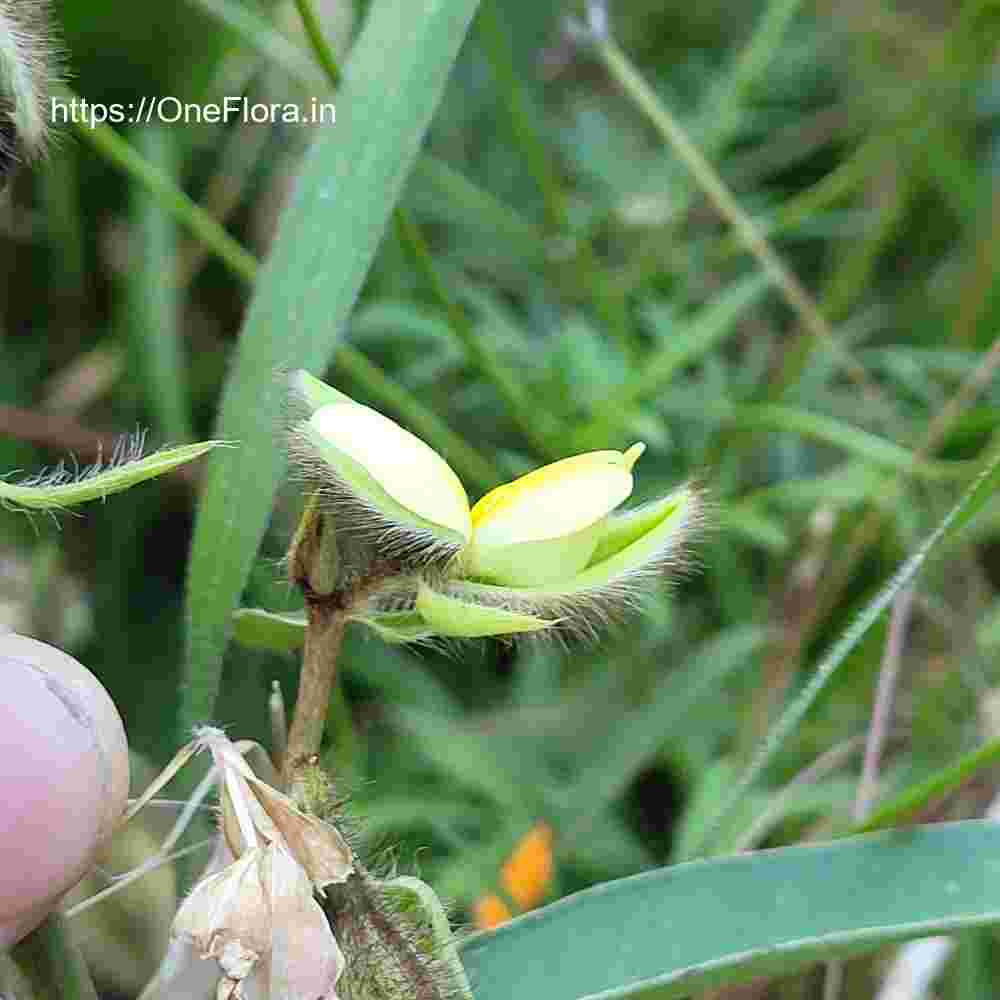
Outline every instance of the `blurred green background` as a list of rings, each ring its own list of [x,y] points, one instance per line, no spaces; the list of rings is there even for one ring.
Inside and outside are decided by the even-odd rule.
[[[1000,427],[1000,394],[991,353],[1000,316],[1000,69],[1000,5],[988,2],[659,3],[621,0],[611,10],[611,32],[804,287],[834,338],[815,337],[781,290],[755,279],[761,268],[710,196],[566,25],[574,4],[487,1],[463,50],[402,203],[422,232],[446,291],[465,310],[472,336],[459,336],[395,230],[387,233],[328,377],[337,387],[414,428],[414,400],[461,439],[437,444],[460,468],[473,496],[540,463],[590,448],[648,444],[636,473],[639,500],[698,477],[714,498],[713,529],[700,545],[695,569],[597,647],[486,643],[408,650],[349,633],[327,755],[373,846],[419,872],[467,916],[519,838],[541,818],[554,829],[555,873],[546,898],[688,856],[735,776],[818,657],[956,499]],[[62,129],[46,162],[19,172],[0,203],[0,470],[30,474],[62,461],[86,465],[140,427],[153,445],[209,438],[249,291],[142,188],[70,129]],[[0,521],[0,622],[67,648],[102,678],[122,711],[134,752],[155,767],[174,752],[184,641],[183,586],[201,469],[193,467],[58,519],[9,513]],[[331,99],[290,5],[211,0],[144,5],[63,0],[53,6],[71,86],[92,102],[172,95],[186,101]],[[886,793],[909,785],[1000,730],[995,653],[1000,643],[1000,507],[993,505],[920,579],[882,781]],[[847,828],[885,635],[884,622],[870,633],[715,846],[720,850],[825,837]],[[147,125],[125,131],[130,141],[257,255],[264,257],[314,127],[240,123]],[[232,645],[227,658],[218,722],[234,736],[268,740],[267,699],[272,679],[294,700],[296,660]],[[280,565],[302,503],[293,485],[283,488],[243,603],[275,609],[299,607]],[[942,981],[949,998],[993,979],[994,948],[987,936]],[[367,5],[323,1],[319,12],[329,40],[345,56]],[[981,815],[995,792],[987,774],[941,805],[933,819]],[[759,983],[759,997],[819,997],[819,974]],[[845,996],[872,996],[885,965],[851,964]],[[749,819],[817,758],[821,764],[752,831]]]

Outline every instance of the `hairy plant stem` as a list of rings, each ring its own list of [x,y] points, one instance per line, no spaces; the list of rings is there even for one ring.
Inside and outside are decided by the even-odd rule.
[[[10,956],[19,973],[28,982],[32,997],[65,1000],[98,1000],[98,996],[81,953],[71,938],[65,916],[54,910],[41,924],[13,947]]]
[[[285,782],[290,780],[298,763],[318,752],[321,741],[336,673],[337,660],[346,626],[348,601],[331,599],[316,599],[308,602],[308,621],[298,693],[283,763]]]
[[[388,579],[400,573],[400,565],[390,560],[374,560],[358,575],[342,568],[342,556],[333,515],[321,509],[317,497],[308,498],[289,550],[288,561],[290,582],[303,590],[307,610],[307,623],[298,695],[280,766],[285,784],[290,787],[302,764],[319,751],[337,676],[337,661],[346,625],[353,611]],[[335,708],[334,715],[346,726],[350,725],[341,696],[339,713]]]

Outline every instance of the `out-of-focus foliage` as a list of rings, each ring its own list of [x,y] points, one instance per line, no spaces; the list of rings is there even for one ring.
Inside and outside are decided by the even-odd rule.
[[[400,202],[425,238],[442,284],[469,321],[457,329],[397,228],[388,231],[345,331],[327,379],[424,436],[483,491],[540,463],[588,448],[648,443],[636,480],[639,500],[696,476],[712,492],[717,525],[701,548],[699,569],[599,646],[485,643],[415,648],[385,644],[359,625],[349,628],[325,753],[373,845],[385,845],[464,911],[500,885],[502,862],[539,820],[552,828],[555,862],[548,898],[695,854],[712,819],[768,728],[828,647],[953,504],[997,439],[1000,393],[990,353],[1000,324],[1000,90],[997,7],[987,2],[681,4],[618,0],[609,29],[813,298],[839,349],[811,336],[694,179],[595,57],[564,26],[575,5],[485,0]],[[19,172],[0,207],[0,470],[33,473],[73,455],[84,465],[141,425],[158,446],[210,438],[250,289],[177,223],[164,204],[68,131],[43,165]],[[175,751],[184,657],[183,588],[200,474],[184,472],[144,484],[77,515],[0,517],[0,621],[65,647],[102,678],[121,709],[133,749],[160,764]],[[289,5],[213,0],[146,6],[65,0],[56,7],[75,88],[90,100],[134,102],[158,94],[205,102],[240,93],[258,101],[331,100]],[[1000,644],[1000,508],[990,503],[919,579],[881,788],[885,796],[923,780],[998,732],[996,647]],[[788,844],[847,831],[860,762],[850,748],[779,799],[777,792],[824,754],[866,732],[886,635],[874,627],[727,822],[718,847]],[[126,133],[137,149],[263,260],[314,130],[339,127],[229,122],[139,126]],[[236,736],[268,740],[267,697],[273,679],[294,700],[297,654],[229,647],[216,720]],[[245,605],[292,612],[302,608],[280,566],[302,503],[292,483],[283,488],[244,596]],[[346,53],[369,5],[320,4],[328,36]],[[981,776],[927,818],[979,816],[994,787]],[[945,977],[946,996],[963,997],[992,959],[982,947]],[[863,960],[849,966],[844,996],[872,996],[880,966]],[[817,977],[800,973],[788,988],[816,996]]]

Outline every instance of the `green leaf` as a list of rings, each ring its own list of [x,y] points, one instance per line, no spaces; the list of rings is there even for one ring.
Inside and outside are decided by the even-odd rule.
[[[22,510],[58,510],[97,499],[104,499],[111,494],[123,491],[146,480],[162,475],[210,451],[223,442],[207,441],[162,450],[141,458],[129,458],[127,454],[122,462],[113,456],[108,467],[94,466],[76,473],[61,466],[51,473],[44,473],[35,480],[17,484],[0,481],[0,503]]]
[[[724,536],[731,532],[739,535],[746,541],[779,554],[788,549],[789,539],[787,530],[778,518],[769,516],[760,509],[758,505],[744,501],[736,503],[722,503],[719,507],[719,518],[721,531]]]
[[[399,647],[383,645],[375,651],[356,645],[354,649],[360,649],[359,654],[345,656],[343,662],[346,672],[367,687],[375,690],[384,704],[415,707],[443,719],[456,719],[462,715],[462,705],[428,666]]]
[[[238,601],[267,524],[273,494],[285,468],[280,430],[284,391],[275,374],[278,369],[322,370],[332,356],[424,134],[477,4],[476,0],[433,0],[412,6],[381,0],[373,4],[346,68],[335,128],[321,130],[306,159],[251,305],[221,407],[219,428],[242,446],[211,466],[195,529],[187,591],[188,659],[180,722],[182,729],[211,716],[218,689],[231,614]]]
[[[304,645],[307,622],[304,612],[277,613],[258,608],[240,608],[233,613],[234,640],[249,647],[266,649],[277,652],[291,652],[299,649]]]
[[[444,595],[425,585],[420,585],[416,601],[416,609],[436,635],[449,637],[470,638],[532,632],[548,628],[556,622],[473,602],[464,601],[456,597]]]
[[[786,974],[817,961],[866,953],[893,942],[1000,923],[1000,825],[978,821],[896,831],[821,845],[800,846],[678,865],[591,888],[517,919],[493,932],[474,935],[460,949],[477,1000],[508,1000],[513,991],[524,1000],[574,1000],[599,997],[603,1000],[646,993],[660,998],[679,997],[765,974]]]
[[[237,0],[196,0],[197,5],[232,30],[235,35],[275,65],[283,69],[288,75],[313,91],[323,92],[328,85],[323,73],[309,54],[274,28],[271,23],[255,12],[254,6]]]
[[[433,637],[434,631],[417,611],[400,611],[392,612],[372,613],[360,616],[351,616],[351,621],[356,622],[375,632],[383,641],[394,644],[424,641]]]
[[[545,265],[546,243],[544,231],[527,221],[493,194],[479,188],[448,163],[425,154],[417,161],[407,192],[409,198],[432,198],[436,217],[456,226],[474,226],[479,239],[490,244],[501,241],[512,255],[523,264],[540,270]]]

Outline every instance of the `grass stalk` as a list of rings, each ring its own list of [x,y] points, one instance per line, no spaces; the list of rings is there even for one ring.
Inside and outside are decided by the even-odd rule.
[[[840,344],[811,296],[778,254],[754,221],[742,208],[721,178],[665,104],[652,89],[625,54],[610,37],[605,36],[596,41],[596,50],[610,75],[645,116],[689,171],[721,216],[733,229],[779,290],[804,327],[815,340],[825,345],[838,360],[852,381],[870,393],[875,389],[866,371]]]
[[[465,351],[467,357],[486,379],[491,382],[508,409],[513,420],[529,441],[545,455],[552,457],[549,435],[538,431],[538,418],[511,374],[477,334],[461,306],[452,296],[443,281],[420,229],[403,207],[397,206],[392,215],[392,224],[399,243],[415,268],[419,272],[432,299],[444,314],[453,333]],[[341,72],[335,56],[325,39],[310,0],[295,0],[315,58],[324,71],[330,84],[335,87],[341,82]],[[479,464],[475,478],[483,479],[487,464]]]

